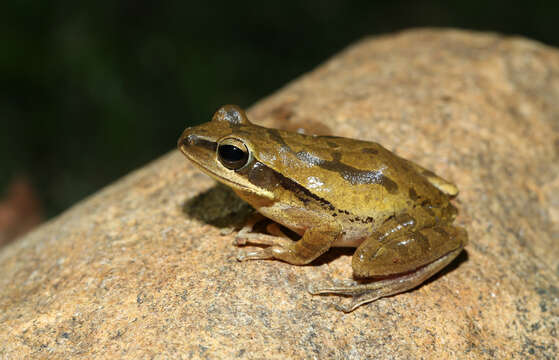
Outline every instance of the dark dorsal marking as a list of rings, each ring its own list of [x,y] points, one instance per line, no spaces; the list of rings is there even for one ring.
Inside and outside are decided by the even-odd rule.
[[[429,200],[423,200],[421,204],[421,207],[431,216],[435,216],[435,212],[433,210],[434,206],[432,204]]]
[[[292,149],[286,144],[280,133],[277,129],[267,129],[268,134],[272,140],[280,144],[280,146],[293,153]]]
[[[419,197],[417,193],[414,188],[410,188],[409,191],[409,195],[410,199],[412,199],[414,201],[418,199]]]
[[[373,148],[366,148],[362,149],[362,152],[368,154],[376,155],[378,154],[378,150]]]
[[[340,161],[334,161],[323,161],[319,166],[322,168],[339,173],[342,177],[352,185],[369,184],[378,184],[384,187],[389,193],[393,194],[397,192],[398,186],[393,180],[383,174],[382,171],[372,170],[361,170],[346,164]]]
[[[312,166],[318,166],[327,170],[339,173],[341,177],[352,185],[369,184],[378,184],[384,187],[389,193],[393,194],[398,191],[398,185],[391,179],[383,174],[382,171],[372,170],[362,170],[346,164],[341,161],[342,154],[337,151],[331,151],[332,160],[325,160],[315,155],[305,151],[295,152],[291,148],[284,140],[278,130],[274,129],[268,129],[268,133],[271,138],[282,146],[286,150],[295,155],[296,158]]]

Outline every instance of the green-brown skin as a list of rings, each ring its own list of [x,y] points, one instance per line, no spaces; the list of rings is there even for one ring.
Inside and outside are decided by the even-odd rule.
[[[239,256],[239,260],[260,259],[279,259],[292,264],[308,264],[333,246],[358,247],[351,261],[355,278],[377,278],[383,280],[342,286],[310,286],[311,294],[332,293],[353,296],[353,303],[341,310],[350,311],[367,302],[405,291],[417,286],[452,261],[467,243],[467,233],[463,228],[452,225],[457,212],[449,200],[458,193],[456,186],[411,161],[401,158],[376,143],[338,137],[312,136],[257,126],[249,122],[243,110],[233,105],[225,105],[217,111],[210,122],[185,130],[178,142],[178,147],[183,154],[209,175],[230,187],[261,214],[289,228],[302,236],[301,240],[293,241],[284,236],[259,235],[242,231],[236,243],[243,244],[247,242],[268,246]]]

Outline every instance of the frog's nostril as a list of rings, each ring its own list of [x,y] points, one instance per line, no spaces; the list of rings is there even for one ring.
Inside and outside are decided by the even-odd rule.
[[[189,135],[183,137],[182,140],[182,144],[186,146],[191,146],[196,145],[197,141],[198,141],[199,137],[193,134],[189,134]]]
[[[183,134],[178,140],[177,145],[179,148],[183,146],[190,146],[194,144],[196,139],[192,138],[192,135],[187,135],[183,133]]]
[[[190,134],[185,139],[185,144],[188,145],[192,145],[196,144],[196,142],[198,138],[196,135]]]

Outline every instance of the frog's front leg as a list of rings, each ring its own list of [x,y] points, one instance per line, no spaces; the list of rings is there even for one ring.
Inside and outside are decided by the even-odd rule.
[[[336,228],[324,227],[315,227],[306,230],[301,239],[296,241],[281,237],[275,237],[268,235],[265,240],[259,243],[267,245],[271,243],[271,246],[265,248],[247,252],[241,254],[236,258],[240,261],[262,259],[277,259],[282,260],[291,264],[302,265],[309,263],[327,251],[331,246],[333,242],[337,240],[340,235],[340,231]],[[275,242],[272,238],[276,238]]]
[[[271,246],[273,245],[288,246],[293,241],[283,234],[277,225],[277,223],[270,223],[265,229],[272,235],[261,233],[256,233],[252,232],[256,224],[263,221],[270,221],[269,219],[258,213],[254,213],[248,220],[243,228],[239,231],[234,240],[234,244],[238,246],[242,246],[247,244],[251,244]]]
[[[372,237],[363,242],[356,251],[352,260],[354,275],[359,278],[378,278],[383,276],[384,280],[341,286],[311,286],[308,291],[314,294],[333,294],[348,295],[353,297],[352,301],[348,307],[339,307],[341,311],[349,312],[363,304],[388,296],[394,295],[414,288],[435,274],[450,263],[462,250],[467,241],[467,232],[462,228],[448,225],[407,232],[384,242],[379,242],[376,238]]]

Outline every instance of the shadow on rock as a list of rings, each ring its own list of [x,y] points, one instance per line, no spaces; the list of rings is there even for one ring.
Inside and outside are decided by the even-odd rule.
[[[190,217],[205,223],[221,228],[227,228],[232,227],[237,228],[241,228],[254,210],[251,206],[242,200],[229,188],[221,184],[217,185],[202,193],[186,201],[182,208],[183,213]]]

